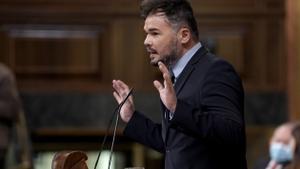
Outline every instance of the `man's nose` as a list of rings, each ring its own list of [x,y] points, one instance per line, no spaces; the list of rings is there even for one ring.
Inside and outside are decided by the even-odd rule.
[[[150,46],[151,45],[151,41],[148,35],[145,37],[144,44],[146,46]]]

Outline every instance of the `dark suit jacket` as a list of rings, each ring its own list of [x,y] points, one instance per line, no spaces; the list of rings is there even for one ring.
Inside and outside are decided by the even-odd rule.
[[[136,111],[124,130],[125,135],[139,142],[165,154],[165,169],[244,169],[246,168],[245,147],[245,130],[243,110],[244,98],[243,88],[239,77],[230,64],[208,52],[203,46],[196,53],[189,62],[177,79],[175,86],[176,93],[178,98],[176,110],[171,121],[163,117],[162,124],[156,124],[142,114]],[[162,112],[165,112],[165,107],[162,105]]]

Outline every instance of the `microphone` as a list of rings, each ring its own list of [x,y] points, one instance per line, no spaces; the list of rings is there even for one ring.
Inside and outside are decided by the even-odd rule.
[[[104,145],[108,136],[109,131],[111,127],[113,120],[116,114],[118,114],[117,115],[113,132],[113,138],[112,143],[110,149],[110,153],[108,169],[110,169],[112,157],[112,153],[113,151],[114,145],[116,134],[117,127],[119,119],[119,115],[122,107],[132,93],[133,92],[133,88],[131,88],[129,92],[123,101],[115,108],[106,130],[106,132],[101,145],[101,148],[98,154],[94,167],[94,169],[96,169],[101,155],[102,150],[103,152]]]

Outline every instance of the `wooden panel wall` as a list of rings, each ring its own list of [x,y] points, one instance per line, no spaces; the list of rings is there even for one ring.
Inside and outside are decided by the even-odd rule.
[[[287,11],[286,29],[287,41],[288,75],[288,94],[289,104],[290,118],[291,120],[298,119],[300,118],[300,107],[299,103],[300,99],[300,71],[299,67],[300,61],[300,51],[299,47],[300,39],[300,23],[298,18],[300,17],[300,13],[298,12],[300,9],[300,5],[299,1],[287,0],[286,3],[287,3],[286,7],[288,12]]]
[[[73,90],[82,91],[111,90],[111,79],[119,78],[127,82],[137,90],[149,91],[154,89],[151,81],[160,77],[160,73],[156,69],[149,65],[149,59],[143,45],[144,37],[143,22],[139,17],[139,0],[7,0],[0,0],[0,61],[9,65],[16,73],[19,86],[22,91],[68,91]],[[274,93],[285,93],[286,87],[286,71],[287,67],[285,51],[284,26],[285,13],[284,0],[191,0],[199,26],[201,40],[214,52],[230,61],[235,67],[241,76],[247,93],[263,93],[267,92]],[[259,127],[253,129],[248,127],[248,156],[249,162],[256,160],[261,151],[261,140],[265,140],[269,136],[261,133],[269,134],[270,130],[263,130]],[[290,98],[293,102],[291,109],[297,110],[297,95],[293,94],[294,89],[299,89],[296,84],[291,83]],[[294,66],[300,61],[289,60]],[[292,67],[289,72],[290,78],[294,75]],[[50,136],[57,136],[56,130]],[[299,117],[299,114],[291,114],[295,117]],[[43,137],[42,133],[37,133],[38,136]],[[257,136],[265,135],[263,139]],[[68,136],[64,130],[63,135]]]
[[[0,0],[0,61],[8,64],[16,73],[22,90],[88,90],[109,89],[112,78],[121,78],[138,89],[143,90],[153,89],[151,81],[159,76],[157,70],[149,65],[148,57],[143,46],[144,34],[142,28],[144,23],[139,17],[139,0],[133,0],[72,0]],[[220,0],[216,1],[208,0],[197,1],[193,0],[192,4],[199,24],[201,38],[210,46],[213,51],[232,62],[242,77],[247,91],[283,91],[285,87],[285,65],[283,37],[284,9],[283,0]]]

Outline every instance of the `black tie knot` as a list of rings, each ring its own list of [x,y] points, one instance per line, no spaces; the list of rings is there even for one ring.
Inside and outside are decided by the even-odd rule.
[[[174,74],[172,70],[170,70],[170,74],[171,80],[174,85],[175,82],[175,78]]]

